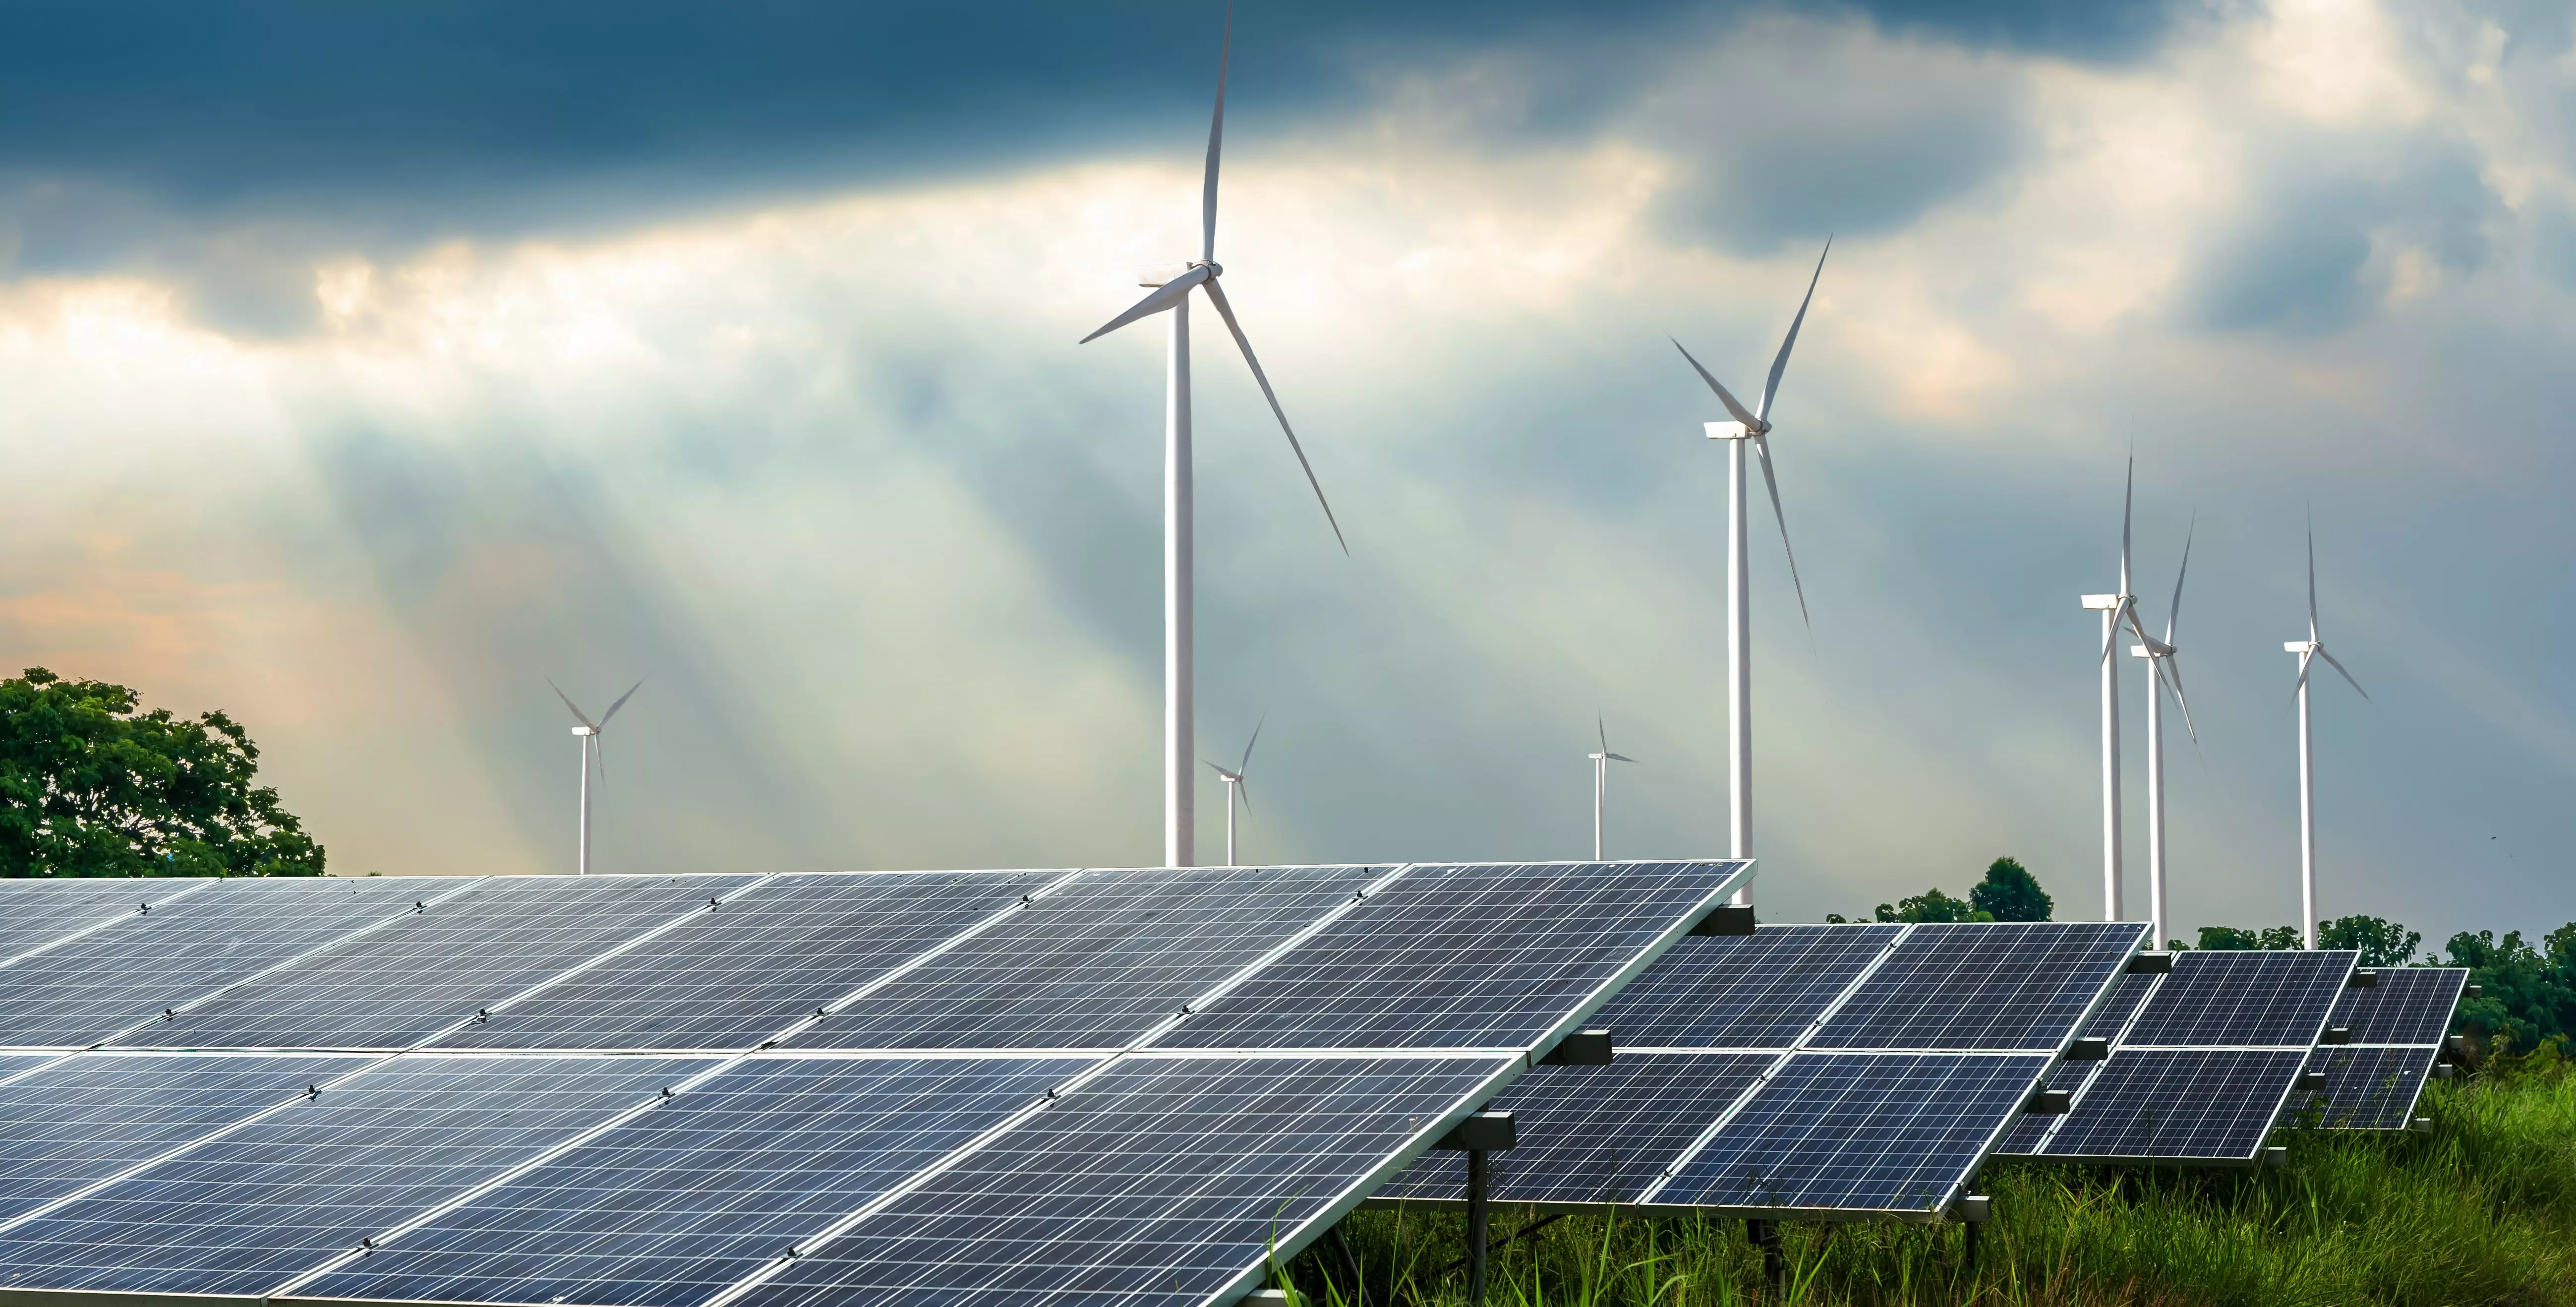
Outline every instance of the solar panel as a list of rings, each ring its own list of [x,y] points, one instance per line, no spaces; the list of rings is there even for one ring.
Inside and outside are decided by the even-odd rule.
[[[2405,1130],[2413,1123],[2414,1107],[2438,1053],[2437,1048],[2378,1045],[2319,1048],[2310,1055],[2306,1068],[2323,1074],[2326,1087],[2302,1104],[2322,1129]]]
[[[1637,967],[1748,876],[1748,862],[1583,864],[1441,865],[1414,868],[1156,1041],[1162,1047],[1221,1048],[1527,1047]]]
[[[851,1002],[786,1042],[787,1047],[907,1049],[950,1048],[1113,1048],[1125,1045],[1319,920],[1385,874],[1384,867],[1185,868],[1085,873],[994,926]]]
[[[298,1296],[541,1304],[566,1301],[615,1307],[691,1307],[761,1267],[1096,1063],[1086,1058],[761,1058],[744,1062],[625,1124],[295,1290]]]
[[[1067,874],[1063,872],[907,872],[779,876],[707,913],[514,1003],[492,1010],[488,1018],[435,1042],[442,1047],[549,1049],[749,1049]]]
[[[2117,1041],[2137,1015],[2139,1009],[2161,980],[2163,975],[2155,973],[2122,974],[2109,988],[2100,1007],[2084,1027],[2083,1037]]]
[[[444,899],[419,901],[415,912],[149,1024],[116,1042],[121,1045],[185,1048],[408,1048],[492,1005],[692,911],[715,912],[718,897],[755,879],[749,876],[603,877],[492,878]]]
[[[1814,1048],[2055,1051],[2062,1047],[2144,939],[2136,923],[1936,923],[1915,926],[1809,1042]]]
[[[2379,968],[2373,987],[2343,990],[2328,1024],[2348,1028],[2352,1045],[2439,1046],[2446,1036],[2469,975],[2467,969],[2447,968]]]
[[[1687,937],[1627,987],[1591,1022],[1612,1030],[1620,1049],[1655,1047],[1787,1048],[1906,928],[1899,925],[1762,926],[1751,936]]]
[[[424,890],[423,882],[369,878],[283,878],[224,880],[38,954],[0,972],[0,1045],[80,1046],[100,1042],[143,1020],[406,910]],[[453,890],[453,883],[434,883],[438,891]]]
[[[2071,1113],[2063,1117],[2041,1156],[2068,1160],[2245,1163],[2257,1156],[2307,1056],[2303,1049],[2122,1049],[2100,1066]]]
[[[1040,1302],[1086,1307],[1204,1302],[1255,1287],[1275,1249],[1283,1260],[1337,1217],[1353,1192],[1392,1170],[1515,1065],[1516,1058],[1488,1056],[1131,1057],[807,1253],[735,1301],[743,1307],[865,1307],[896,1302],[971,1305]]]
[[[235,1130],[101,1191],[0,1227],[0,1271],[17,1283],[61,1289],[259,1295],[289,1278],[635,1106],[711,1063],[669,1058],[474,1058],[406,1056],[322,1090],[318,1096]]]
[[[374,1059],[363,1056],[315,1054],[257,1054],[196,1058],[125,1054],[88,1054],[51,1061],[43,1070],[0,1084],[0,1221],[13,1218],[293,1100],[313,1084],[368,1066]]]
[[[1842,1211],[1941,1214],[1958,1194],[1992,1142],[2024,1108],[2034,1084],[2052,1060],[2049,1055],[1801,1053],[1792,1057],[1664,1185],[1645,1194],[1644,1202],[1791,1214]]]
[[[1608,1066],[1537,1066],[1515,1082],[1495,1106],[1515,1113],[1518,1147],[1493,1155],[1488,1188],[1495,1201],[1546,1204],[1634,1204],[1717,1118],[1779,1060],[1775,1053],[1639,1053],[1622,1048]],[[1455,1201],[1466,1197],[1466,1160],[1462,1152],[1440,1151],[1425,1155],[1379,1194],[1384,1199]]]
[[[2313,1047],[2358,957],[2351,951],[2238,951],[2197,950],[2180,953],[2123,1040],[2126,1045],[2148,1047]]]
[[[0,880],[0,966],[80,932],[134,914],[148,901],[163,901],[204,888],[207,882],[113,878],[28,878]]]

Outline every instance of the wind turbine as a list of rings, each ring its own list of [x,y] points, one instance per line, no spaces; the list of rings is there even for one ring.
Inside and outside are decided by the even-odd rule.
[[[2114,594],[2092,594],[2081,596],[2082,607],[2103,612],[2103,642],[2100,656],[2101,678],[2104,895],[2105,921],[2121,921],[2125,914],[2122,884],[2122,830],[2117,662],[2113,656],[2123,618],[2142,643],[2151,641],[2138,618],[2130,581],[2131,528],[2135,463],[2132,456],[2124,491],[2123,525],[2119,561],[2119,591]]]
[[[1245,775],[1250,757],[1266,718],[1266,714],[1259,720],[1236,767],[1230,770],[1211,760],[1202,760],[1217,773],[1227,788],[1226,867],[1236,866],[1236,830],[1235,809],[1238,793],[1247,811],[1249,801]]]
[[[1610,761],[1634,763],[1634,759],[1610,751],[1606,741],[1606,727],[1596,714],[1596,730],[1601,746],[1600,751],[1587,755],[1594,763],[1595,776],[1594,799],[1594,862],[1604,861],[1604,819],[1607,766]]]
[[[2191,530],[2187,530],[2186,545],[2162,640],[2140,634],[2141,643],[2131,647],[2130,654],[2150,660],[2147,690],[2148,774],[2150,885],[2150,915],[2153,943],[2161,949],[2168,936],[2161,695],[2169,691],[2182,713],[2187,731],[2196,744],[2196,730],[2192,725],[2183,688],[2173,639],[2185,582],[2192,538],[2196,531],[2196,516]]]
[[[1346,555],[1348,550],[1321,487],[1218,281],[1223,271],[1214,254],[1219,170],[1232,11],[1229,5],[1206,160],[1202,213],[1202,257],[1176,269],[1142,272],[1139,283],[1155,290],[1082,340],[1086,343],[1145,317],[1169,311],[1165,468],[1165,665],[1166,678],[1164,862],[1171,866],[1194,865],[1194,791],[1187,764],[1194,749],[1194,526],[1188,302],[1191,290],[1203,289],[1232,336],[1280,424]]]
[[[1730,756],[1730,857],[1752,857],[1749,604],[1745,475],[1745,445],[1750,442],[1757,456],[1779,526],[1804,622],[1807,612],[1780,503],[1766,436],[1774,429],[1767,418],[1832,242],[1829,236],[1800,307],[1771,366],[1758,406],[1749,412],[1677,339],[1673,342],[1735,420],[1705,424],[1707,438],[1729,442],[1728,624]],[[1733,895],[1736,906],[1751,906],[1752,892],[1749,886]]]
[[[2306,948],[2318,948],[2314,838],[2312,765],[2309,699],[2309,682],[2312,659],[2322,658],[2368,700],[2369,695],[2325,647],[2318,633],[2313,533],[2312,523],[2308,531],[2308,584],[2309,632],[2307,640],[2285,642],[2284,650],[2300,655],[2296,693],[2298,707],[2300,799],[2302,924]]]
[[[578,817],[577,874],[586,876],[590,866],[591,830],[590,774],[595,759],[604,782],[604,758],[602,735],[605,726],[641,686],[641,679],[616,701],[595,723],[576,706],[563,691],[548,678],[548,683],[579,723],[570,730],[579,741],[581,756],[581,770]]]

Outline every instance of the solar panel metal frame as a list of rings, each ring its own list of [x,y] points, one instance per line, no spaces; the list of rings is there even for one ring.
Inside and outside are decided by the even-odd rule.
[[[2107,1061],[2093,1069],[2072,1092],[2071,1111],[2052,1120],[2036,1151],[2004,1155],[2037,1161],[2082,1164],[2207,1169],[2256,1167],[2263,1163],[2266,1147],[2260,1138],[2245,1156],[2195,1156],[2112,1154],[2059,1154],[2045,1149],[2082,1106],[2085,1094],[2097,1084]],[[2144,1016],[2173,972],[2155,976],[2118,1036],[2110,1040],[2114,1056],[2124,1048],[2196,1051],[2292,1052],[2312,1055],[2349,987],[2360,955],[2350,950],[2318,950],[2345,953],[2348,959],[2336,1002],[2325,1006],[2306,1045],[2125,1045],[2122,1039]],[[2298,1073],[2284,1081],[2269,1120],[2276,1127],[2298,1089]],[[2284,956],[2305,955],[2310,950],[2282,951]],[[2259,956],[2261,951],[2240,951]],[[2304,1058],[2298,1068],[2305,1071]]]
[[[1907,1223],[1931,1223],[1947,1220],[1970,1179],[1991,1158],[2019,1116],[2007,1118],[1987,1139],[1939,1203],[1932,1210],[1791,1207],[1657,1202],[1657,1196],[1801,1054],[1920,1056],[1928,1053],[1986,1057],[2039,1057],[2040,1050],[1878,1049],[1813,1048],[1808,1045],[1914,933],[1914,922],[1886,939],[1871,963],[1859,970],[1788,1045],[1763,1047],[1642,1047],[1633,1051],[1662,1055],[1740,1056],[1754,1053],[1774,1055],[1773,1065],[1737,1096],[1684,1150],[1663,1168],[1664,1173],[1634,1202],[1494,1199],[1495,1204],[1544,1214],[1582,1214],[1618,1210],[1647,1215],[1713,1215],[1732,1218],[1840,1223],[1890,1220]],[[2125,966],[2113,970],[2080,1015],[2071,1021],[2031,1085],[2036,1091],[2105,1004]],[[1373,1198],[1365,1205],[1376,1208],[1425,1207],[1442,1210],[1464,1209],[1464,1200],[1444,1198]],[[2135,923],[2138,932],[2122,957],[2133,958],[2148,944],[2146,923]],[[1883,926],[1888,923],[1846,923],[1852,928]],[[1831,925],[1797,929],[1838,929]]]

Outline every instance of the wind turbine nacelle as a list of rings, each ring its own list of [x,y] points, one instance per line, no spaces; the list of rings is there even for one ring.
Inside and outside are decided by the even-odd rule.
[[[2297,653],[2306,653],[2310,651],[2311,646],[2309,642],[2303,641],[2284,642],[2284,652]]]
[[[1186,274],[1191,269],[1189,264],[1172,264],[1140,269],[1137,273],[1139,285],[1143,287],[1160,287]]]
[[[1737,421],[1725,421],[1704,423],[1707,437],[1713,440],[1746,440],[1752,434],[1746,425]]]
[[[2114,594],[2088,594],[2081,596],[2081,608],[2088,610],[2113,610],[2120,606],[2121,596]]]

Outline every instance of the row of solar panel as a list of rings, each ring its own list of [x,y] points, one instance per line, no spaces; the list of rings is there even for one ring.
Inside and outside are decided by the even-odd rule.
[[[1599,982],[1597,960],[1701,901],[1710,864],[1614,864],[1620,898],[1606,898],[1600,876],[1529,876],[1511,866],[1352,867],[991,873],[305,881],[142,882],[168,897],[139,903],[133,882],[0,882],[0,911],[14,954],[0,965],[0,1046],[395,1050],[422,1047],[736,1052],[758,1047],[922,1049],[1115,1049],[1159,1033],[1162,1044],[1201,1047],[1515,1047],[1535,1033],[1530,1014]],[[1265,960],[1258,974],[1169,1030],[1191,1001]],[[1413,1001],[1388,1004],[1390,986]]]

